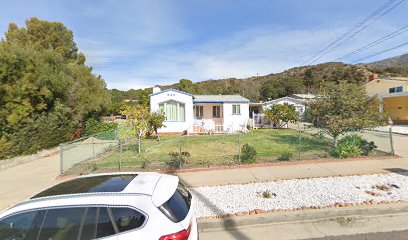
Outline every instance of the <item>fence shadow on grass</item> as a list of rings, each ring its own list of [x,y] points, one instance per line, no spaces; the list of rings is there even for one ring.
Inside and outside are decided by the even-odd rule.
[[[271,136],[276,143],[292,145],[298,147],[299,150],[303,152],[310,151],[320,150],[329,152],[331,147],[332,147],[331,142],[330,142],[326,139],[320,139],[320,138],[304,134],[303,135],[302,133],[300,138],[299,135],[287,135]]]
[[[235,239],[240,240],[250,240],[251,238],[247,236],[239,230],[236,221],[232,218],[227,219],[229,220],[223,220],[223,230],[229,232],[231,236]],[[217,212],[221,212],[221,209],[209,199],[202,195],[196,192],[195,191],[195,196],[197,197],[208,206],[212,209]],[[179,177],[184,184],[189,188],[194,187],[191,185],[181,177],[179,175]],[[170,174],[176,174],[174,173],[176,172],[172,173]]]

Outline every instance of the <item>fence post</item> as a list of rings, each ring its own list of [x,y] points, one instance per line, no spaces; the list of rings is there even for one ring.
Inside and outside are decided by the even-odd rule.
[[[183,137],[181,134],[180,138],[180,142],[179,157],[179,169],[183,168],[182,167],[182,137]]]
[[[122,142],[123,141],[119,140],[120,147],[120,151],[119,166],[119,171],[121,171],[122,165]]]
[[[60,144],[60,174],[62,175],[64,174],[63,161],[63,144]]]
[[[299,134],[298,149],[298,159],[300,162],[301,158],[301,137],[300,122],[300,116],[298,119],[298,128]]]
[[[241,155],[240,140],[240,133],[238,133],[238,152],[239,160],[239,164],[241,164]]]
[[[92,144],[93,156],[95,159],[95,140],[94,142],[95,137],[92,136]]]
[[[395,155],[393,142],[393,138],[392,125],[390,125],[389,130],[390,144],[391,150],[391,154],[394,155]]]

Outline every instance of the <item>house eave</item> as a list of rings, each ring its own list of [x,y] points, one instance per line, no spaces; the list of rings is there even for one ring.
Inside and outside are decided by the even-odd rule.
[[[161,94],[167,92],[172,91],[182,94],[193,97],[193,95],[189,93],[184,92],[179,90],[170,88],[171,89],[167,89],[156,93],[150,94],[149,93],[149,97],[150,97]]]

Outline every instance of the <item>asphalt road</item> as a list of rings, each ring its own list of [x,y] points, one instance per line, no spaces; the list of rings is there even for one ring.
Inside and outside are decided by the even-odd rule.
[[[309,239],[312,240],[399,240],[408,239],[408,230],[404,231],[389,232],[383,233],[374,233],[364,234],[340,236],[332,237],[319,238]]]

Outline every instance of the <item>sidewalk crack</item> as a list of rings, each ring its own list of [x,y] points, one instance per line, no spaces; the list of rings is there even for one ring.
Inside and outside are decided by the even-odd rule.
[[[257,182],[259,180],[253,173],[249,168],[248,170],[250,173],[255,179]]]

